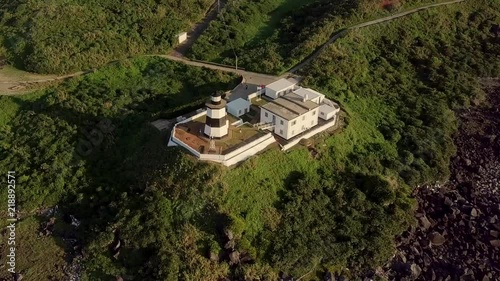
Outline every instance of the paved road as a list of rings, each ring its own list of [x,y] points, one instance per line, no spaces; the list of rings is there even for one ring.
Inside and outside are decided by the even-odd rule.
[[[467,0],[454,0],[450,1],[440,3],[431,4],[410,10],[393,15],[378,19],[362,23],[346,28],[340,30],[333,35],[329,40],[316,50],[313,54],[308,57],[303,61],[288,71],[290,73],[295,73],[302,68],[308,64],[314,59],[318,57],[326,47],[333,43],[338,39],[347,34],[349,30],[352,30],[374,25],[389,21],[409,15],[414,13],[434,7],[445,5],[453,4],[466,1]]]
[[[350,30],[361,28],[393,20],[411,14],[434,7],[445,5],[453,4],[466,1],[467,0],[452,0],[446,2],[431,4],[400,13],[390,16],[362,23],[343,29],[336,33],[324,44],[310,56],[287,72],[279,77],[276,76],[252,72],[239,69],[237,70],[230,66],[226,66],[205,62],[194,61],[181,57],[170,55],[144,55],[147,56],[156,56],[198,67],[204,67],[222,71],[235,73],[242,76],[245,81],[238,90],[240,94],[244,95],[245,92],[253,90],[256,85],[265,85],[280,78],[285,77],[293,76],[295,72],[311,62],[314,58],[318,57],[325,48],[347,33]],[[93,69],[88,71],[82,71],[54,78],[25,81],[0,81],[0,82],[4,87],[8,86],[10,88],[20,87],[20,89],[14,89],[6,94],[16,94],[16,91],[24,90],[25,86],[33,84],[61,80],[94,72],[97,68]],[[246,86],[248,83],[248,89]]]

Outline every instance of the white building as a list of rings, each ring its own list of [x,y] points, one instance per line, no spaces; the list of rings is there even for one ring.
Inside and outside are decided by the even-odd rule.
[[[179,45],[180,44],[187,40],[188,36],[188,33],[186,32],[182,32],[177,35],[178,41]]]
[[[306,100],[309,100],[318,104],[320,104],[324,101],[325,97],[326,96],[316,91],[309,88],[299,88],[293,91],[293,92],[298,95],[302,97]]]
[[[319,108],[319,113],[320,111],[319,118],[320,118],[324,120],[331,120],[332,118],[336,118],[336,117],[340,110],[340,107],[335,103],[331,104],[323,103],[325,104],[321,104]]]
[[[284,78],[270,84],[266,86],[265,91],[265,95],[273,99],[275,99],[279,98],[279,97],[291,92],[294,90],[297,83]]]
[[[232,101],[227,104],[227,112],[236,117],[239,117],[249,112],[250,108],[250,104],[251,105],[249,101],[242,98],[235,99],[237,100]]]
[[[306,99],[294,93],[289,93],[262,106],[261,105],[260,122],[263,123],[268,123],[273,125],[273,130],[275,134],[287,140],[317,125],[318,124],[319,104]]]

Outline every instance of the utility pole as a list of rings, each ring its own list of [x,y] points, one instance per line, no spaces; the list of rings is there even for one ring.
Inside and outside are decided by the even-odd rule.
[[[235,53],[236,62],[235,67],[237,71],[238,69],[238,57]]]
[[[217,4],[218,3],[217,5],[218,11],[219,14],[220,12],[220,0],[218,0]]]

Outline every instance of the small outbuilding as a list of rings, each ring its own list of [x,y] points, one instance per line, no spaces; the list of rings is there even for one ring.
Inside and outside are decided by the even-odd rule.
[[[276,99],[284,95],[293,91],[297,83],[284,78],[279,80],[278,80],[270,84],[265,87],[265,95],[269,97],[269,98]]]
[[[180,44],[181,44],[185,41],[186,41],[188,36],[187,32],[182,32],[177,35],[179,45]]]
[[[320,113],[319,117],[324,120],[329,120],[333,118],[339,113],[340,109],[340,108],[338,105],[338,104],[332,102],[329,104],[321,104],[319,108],[319,113]]]
[[[237,100],[232,101],[227,104],[227,112],[236,117],[239,117],[249,112],[250,108],[250,103],[249,101],[242,98],[235,99]]]

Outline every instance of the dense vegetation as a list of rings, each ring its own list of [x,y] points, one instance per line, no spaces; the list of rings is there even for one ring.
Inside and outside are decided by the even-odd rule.
[[[217,21],[212,22],[210,26],[192,47],[189,55],[194,58],[203,60],[220,62],[231,65],[235,65],[235,53],[238,57],[238,65],[247,69],[269,73],[279,73],[287,70],[309,55],[317,48],[327,41],[333,33],[351,25],[387,15],[413,7],[440,1],[419,0],[397,1],[371,0],[309,0],[305,1],[291,0],[261,0],[259,1],[230,1]]]
[[[353,32],[327,49],[304,73],[306,85],[316,88],[339,102],[346,113],[347,127],[341,132],[318,143],[316,147],[319,153],[315,160],[306,148],[298,148],[286,153],[273,149],[232,169],[194,161],[181,150],[165,147],[166,134],[161,134],[146,123],[160,116],[168,117],[194,108],[214,90],[231,88],[234,77],[154,59],[126,61],[85,77],[73,80],[34,96],[1,98],[0,106],[10,109],[0,116],[0,170],[17,169],[19,176],[19,195],[23,212],[58,204],[63,213],[75,215],[82,223],[75,235],[85,248],[85,280],[105,280],[120,274],[127,280],[218,280],[224,276],[244,280],[275,280],[279,271],[298,277],[309,273],[303,280],[320,278],[325,270],[356,274],[380,264],[392,254],[393,237],[411,223],[412,200],[409,193],[416,184],[447,179],[449,158],[454,152],[451,136],[457,128],[453,110],[480,101],[483,95],[476,77],[500,75],[500,40],[489,28],[500,21],[500,4],[481,0],[420,13],[398,21]],[[234,247],[247,260],[236,266],[230,266],[227,255],[227,230],[232,231]],[[123,241],[120,253],[114,257],[109,248],[116,235]],[[74,157],[82,147],[81,139],[88,139],[92,148],[87,156]],[[97,136],[85,133],[97,128],[103,132],[103,140],[94,145]],[[110,124],[99,123],[109,118]]]
[[[0,57],[4,56],[18,68],[40,73],[64,73],[82,70],[100,66],[114,60],[145,53],[165,53],[176,41],[176,34],[187,29],[202,18],[213,1],[209,0],[181,1],[174,0],[142,1],[138,0],[121,2],[110,0],[70,1],[56,0],[48,1],[6,0],[0,2]]]

